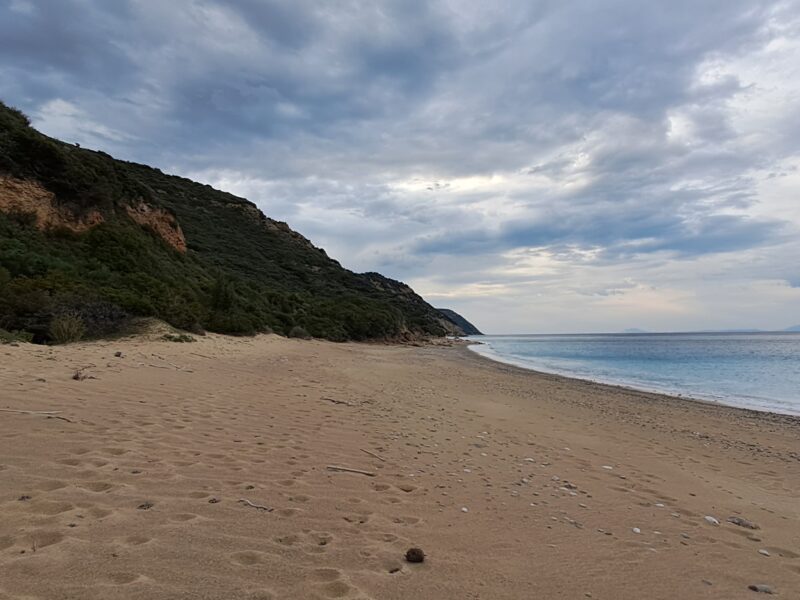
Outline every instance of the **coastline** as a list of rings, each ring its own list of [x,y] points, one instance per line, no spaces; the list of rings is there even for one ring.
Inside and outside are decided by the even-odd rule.
[[[774,405],[767,405],[759,406],[757,401],[774,403],[775,399],[763,398],[752,398],[753,402],[749,403],[746,397],[730,397],[723,395],[716,395],[709,393],[690,393],[673,389],[660,388],[656,386],[649,387],[643,383],[596,379],[566,372],[550,371],[531,364],[524,364],[524,361],[505,357],[494,351],[487,343],[476,340],[468,340],[467,346],[473,354],[496,363],[502,364],[539,374],[561,377],[574,381],[584,381],[616,388],[649,393],[676,400],[688,400],[728,408],[733,408],[760,413],[792,417],[800,419],[800,409],[794,411],[777,409]],[[479,345],[487,347],[487,351],[478,350]]]
[[[638,399],[649,402],[687,403],[692,406],[714,411],[733,411],[734,415],[750,418],[761,419],[771,422],[779,422],[800,428],[800,415],[745,407],[685,394],[681,395],[618,383],[596,380],[541,370],[531,367],[524,366],[482,354],[471,349],[472,344],[463,345],[463,354],[466,360],[476,359],[481,362],[486,362],[496,367],[502,366],[522,376],[529,375],[546,380],[550,379],[555,382],[565,382],[569,385],[579,386],[584,384],[592,389],[599,388],[611,394],[622,393],[629,399]]]
[[[138,338],[56,347],[0,346],[1,409],[0,427],[0,597],[140,599],[227,597],[261,600],[285,598],[405,599],[518,598],[616,599],[748,598],[750,584],[769,584],[781,598],[800,591],[800,510],[795,497],[800,485],[800,419],[531,371],[478,356],[464,345],[393,346],[289,340],[270,335],[244,339],[210,335],[188,345]],[[422,565],[406,564],[402,555],[416,545],[429,556]],[[329,471],[328,465],[360,469],[375,476]],[[758,524],[756,531],[727,522],[733,516]],[[272,510],[252,508],[243,499]]]

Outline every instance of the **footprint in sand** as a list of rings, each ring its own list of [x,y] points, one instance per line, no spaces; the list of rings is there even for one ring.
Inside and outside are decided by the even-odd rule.
[[[257,551],[242,551],[231,554],[231,560],[235,563],[244,566],[252,566],[264,562],[264,554]]]
[[[0,537],[0,550],[4,550],[13,546],[14,544],[14,538],[13,538],[9,536],[3,536],[5,537]]]
[[[320,582],[332,582],[338,580],[342,575],[340,571],[336,569],[330,568],[322,568],[314,570],[311,577]]]
[[[115,487],[111,484],[106,482],[90,482],[79,486],[85,489],[89,490],[93,492],[105,492]]]
[[[179,513],[168,516],[170,520],[178,522],[185,522],[193,520],[198,518],[198,515],[191,513]]]
[[[39,531],[34,531],[31,535],[31,546],[35,545],[36,548],[42,548],[56,544],[60,542],[64,539],[64,535],[59,532],[47,530],[41,530]]]
[[[70,511],[74,508],[74,505],[64,502],[52,502],[46,501],[33,504],[31,505],[29,510],[34,513],[45,515],[55,515]]]
[[[107,575],[107,579],[108,579],[110,583],[118,585],[125,585],[130,584],[138,580],[141,576],[137,574],[128,572],[115,572]]]
[[[142,545],[150,542],[152,538],[140,535],[134,535],[126,537],[124,541],[127,545],[136,546]]]
[[[66,487],[67,484],[62,481],[56,480],[45,480],[34,485],[34,489],[45,491],[52,491]]]
[[[346,583],[342,581],[333,581],[322,586],[322,592],[327,596],[331,598],[339,598],[347,596],[352,588]]]
[[[275,596],[273,592],[266,590],[258,590],[247,593],[246,600],[275,600]]]

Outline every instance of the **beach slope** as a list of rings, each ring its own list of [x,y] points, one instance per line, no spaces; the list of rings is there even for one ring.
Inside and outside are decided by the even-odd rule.
[[[256,600],[309,598],[394,599],[598,599],[747,598],[760,596],[747,586],[766,585],[782,598],[800,597],[800,422],[796,419],[705,404],[529,372],[485,360],[458,346],[388,346],[289,340],[273,336],[239,339],[210,335],[188,344],[141,338],[56,347],[0,345],[0,598],[163,599],[227,598]],[[406,563],[404,553],[416,545],[428,555],[423,564]]]

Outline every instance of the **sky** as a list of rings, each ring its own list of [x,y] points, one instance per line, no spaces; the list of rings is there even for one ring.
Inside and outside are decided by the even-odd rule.
[[[410,284],[432,304],[458,310],[485,333],[604,332],[635,328],[657,331],[741,328],[780,329],[800,323],[800,0],[775,1],[729,0],[512,0],[492,2],[449,0],[361,1],[357,0],[0,0],[0,99],[25,111],[43,133],[192,178],[252,200],[271,218],[284,220],[353,271],[377,271]]]

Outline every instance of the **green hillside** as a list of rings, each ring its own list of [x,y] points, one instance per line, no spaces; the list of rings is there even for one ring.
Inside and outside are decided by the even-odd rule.
[[[27,331],[39,342],[52,340],[54,319],[79,320],[89,336],[102,336],[119,329],[133,316],[153,316],[184,330],[242,334],[269,331],[287,335],[310,335],[334,340],[393,339],[454,332],[455,326],[406,286],[375,274],[357,274],[349,271],[283,223],[268,219],[248,200],[142,165],[116,160],[106,154],[79,148],[50,138],[32,129],[23,114],[0,103],[0,329]]]

